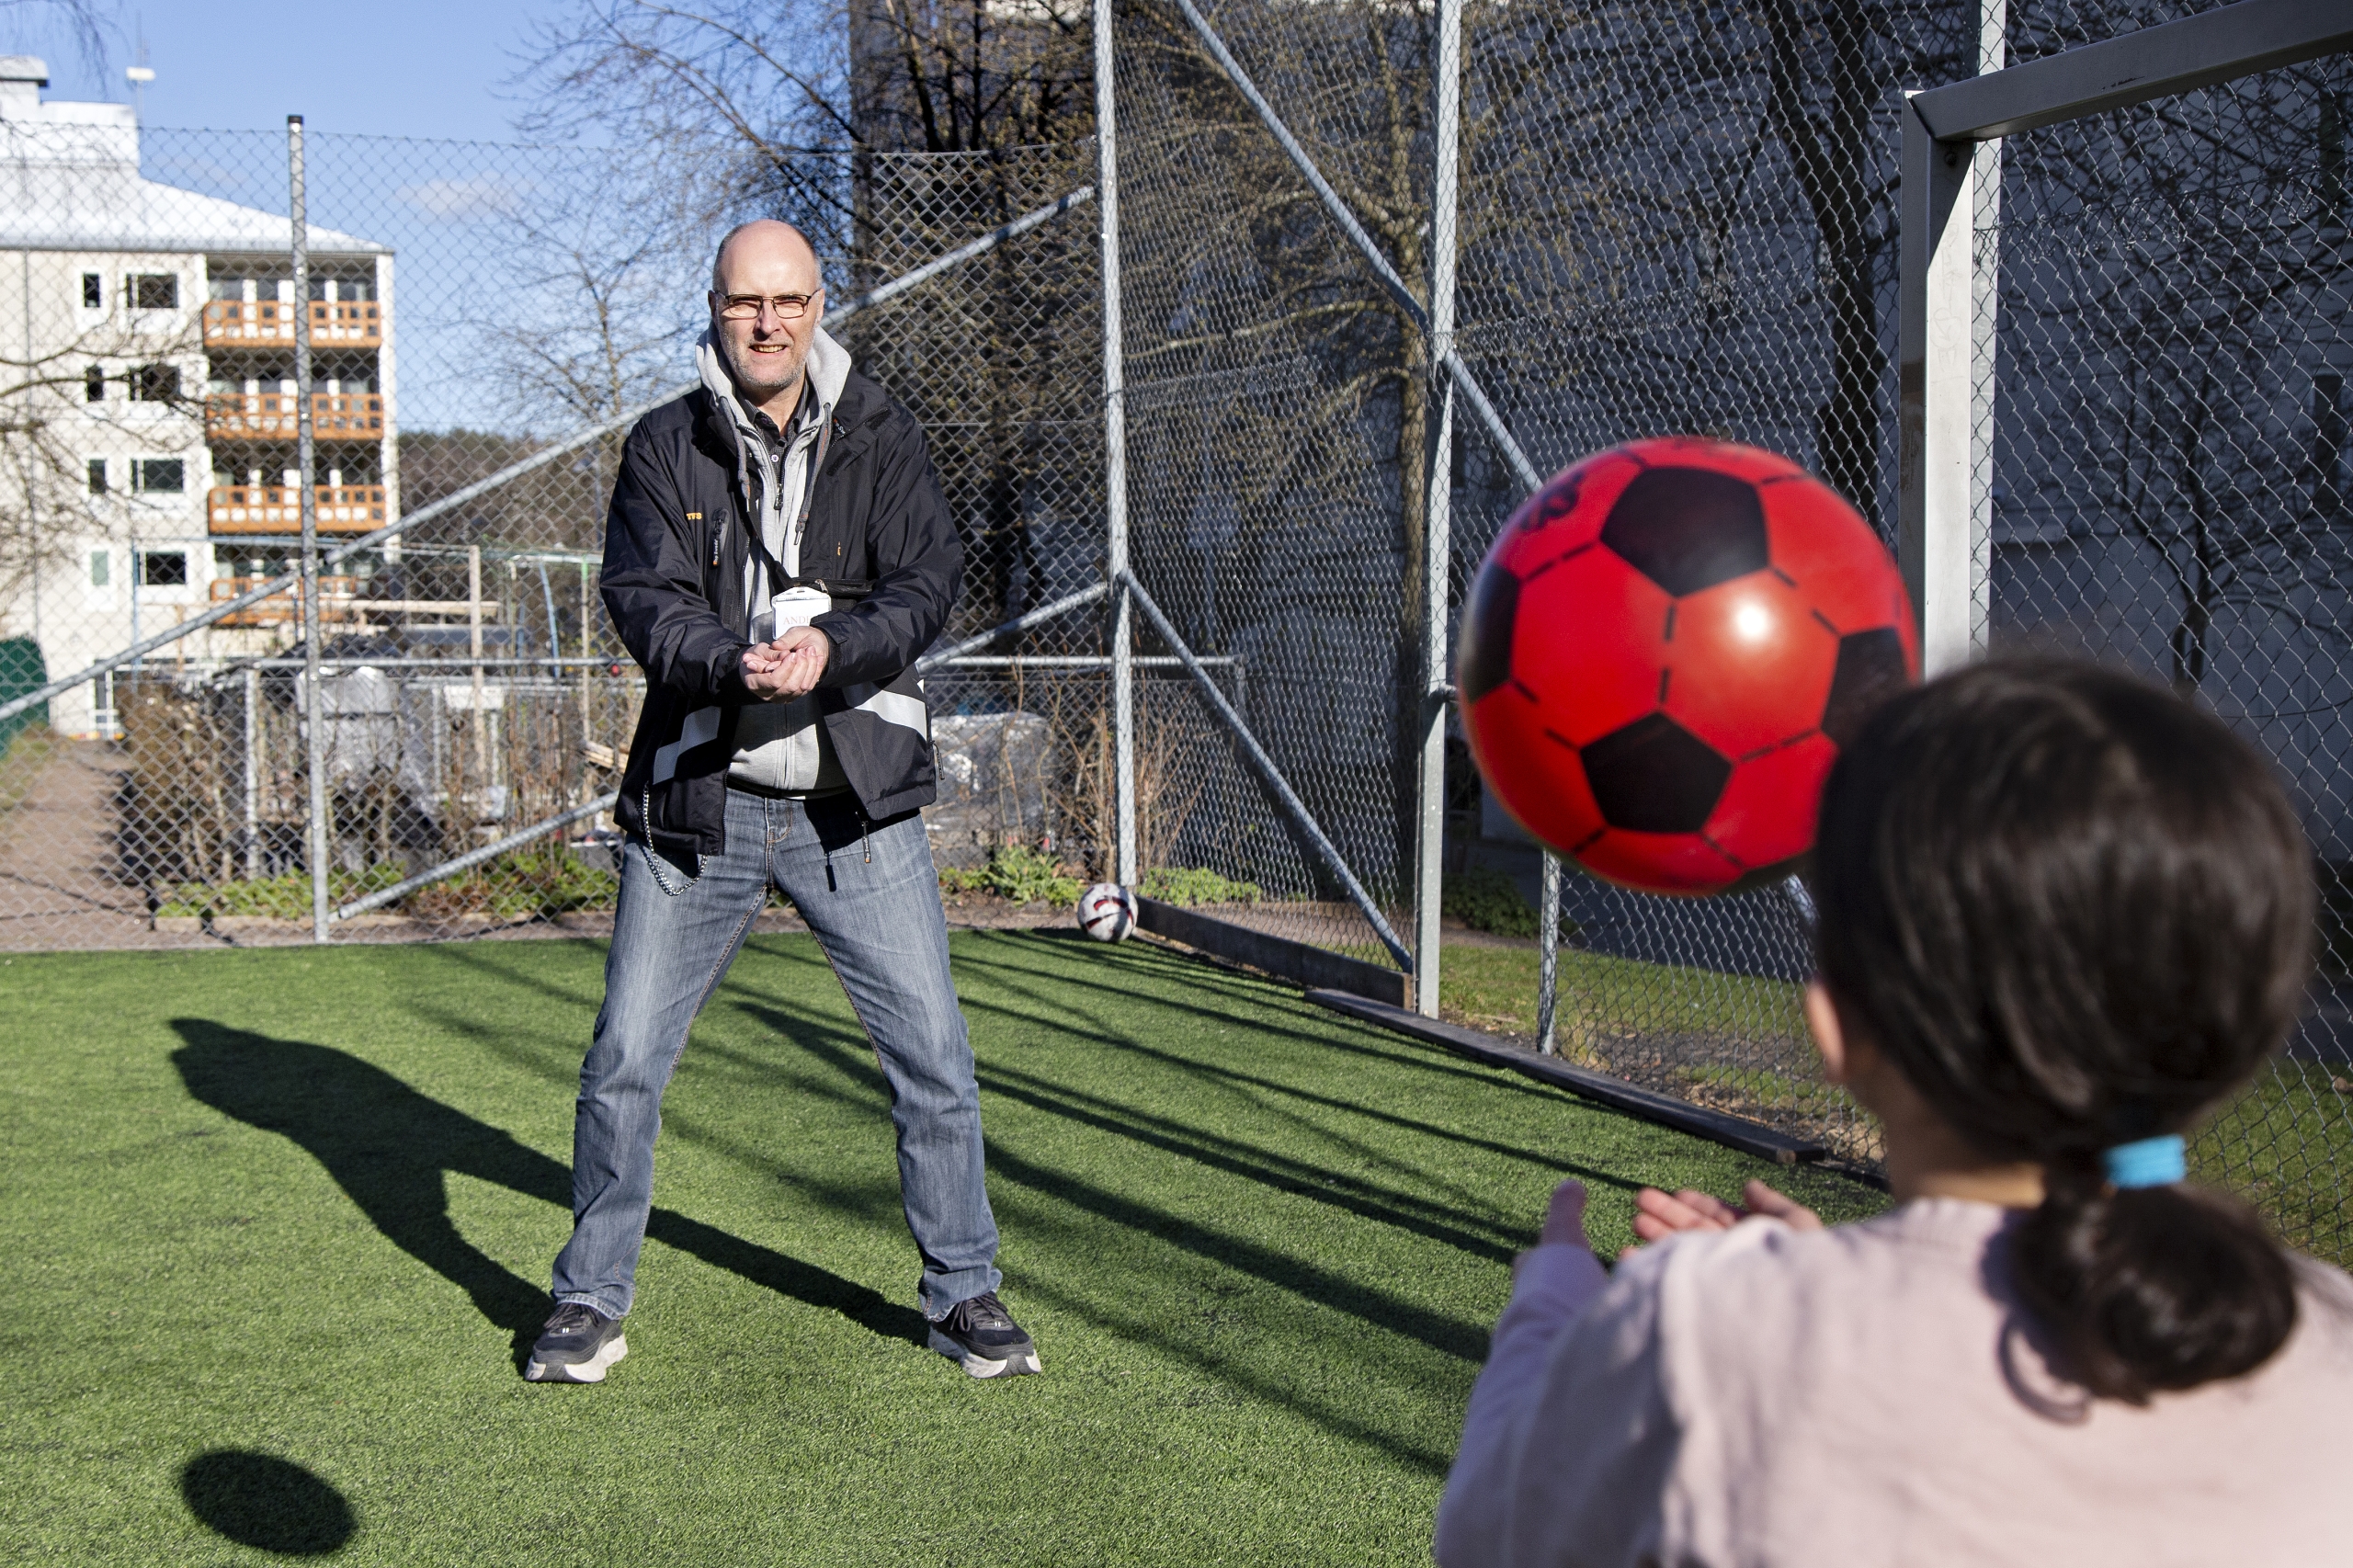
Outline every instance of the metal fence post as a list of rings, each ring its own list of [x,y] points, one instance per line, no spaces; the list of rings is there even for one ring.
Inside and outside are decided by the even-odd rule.
[[[1540,965],[1537,1028],[1540,1051],[1548,1055],[1555,1052],[1559,922],[1563,872],[1562,858],[1550,849],[1540,850]]]
[[[1112,0],[1094,0],[1093,14],[1102,285],[1105,431],[1106,578],[1112,590],[1111,640],[1116,839],[1113,880],[1131,888],[1139,882],[1135,787],[1131,600],[1125,580],[1129,566],[1122,336],[1120,280],[1119,206]]]
[[[313,900],[313,942],[329,941],[330,907],[328,858],[332,838],[325,775],[325,721],[320,675],[322,638],[312,393],[312,347],[308,294],[309,267],[302,116],[290,114],[288,119],[299,493],[301,528],[301,589],[305,662],[303,678],[309,827],[308,839]]]
[[[1429,388],[1438,395],[1435,426],[1427,452],[1424,551],[1424,652],[1419,711],[1415,898],[1414,1002],[1419,1015],[1437,1017],[1440,1008],[1445,816],[1445,748],[1448,706],[1448,616],[1450,581],[1450,481],[1454,382],[1445,369],[1454,351],[1461,71],[1461,0],[1438,0],[1438,16],[1429,327],[1426,347]]]
[[[1970,459],[1972,516],[1972,611],[1970,622],[1972,651],[1982,653],[1989,646],[1992,586],[1998,295],[2000,279],[1998,260],[2002,143],[1999,139],[1978,144],[1974,153],[1974,195],[1970,242],[1972,260],[1972,429]],[[2006,64],[2007,0],[1982,0],[1978,71],[1982,74],[2001,71]]]
[[[475,756],[476,801],[486,804],[491,780],[490,749],[485,715],[482,569],[480,544],[467,546],[469,651],[472,657],[470,697],[471,733]]]
[[[1914,95],[1906,94],[1903,114],[1899,318],[1899,556],[1920,626],[1924,672],[1931,676],[1961,666],[1982,650],[1976,608],[1984,598],[1978,571],[1982,558],[1971,491],[1974,146],[1966,142],[1938,142],[1921,116]]]
[[[243,788],[244,862],[248,881],[261,878],[263,860],[259,824],[261,744],[259,712],[260,687],[258,668],[248,665],[243,680],[244,764]]]

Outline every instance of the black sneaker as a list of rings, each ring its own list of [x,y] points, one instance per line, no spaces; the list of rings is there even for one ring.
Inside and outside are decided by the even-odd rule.
[[[969,1375],[982,1379],[1040,1372],[1042,1369],[1033,1340],[1016,1324],[993,1290],[958,1303],[944,1318],[931,1324],[927,1347],[958,1361]]]
[[[608,1369],[628,1353],[620,1319],[608,1317],[583,1303],[568,1302],[560,1304],[547,1321],[524,1369],[527,1381],[588,1383],[602,1382]]]

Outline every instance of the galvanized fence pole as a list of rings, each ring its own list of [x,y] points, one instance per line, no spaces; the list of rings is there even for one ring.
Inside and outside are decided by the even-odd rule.
[[[1998,258],[2002,143],[1998,139],[1979,143],[1974,152],[1974,197],[1972,222],[1971,411],[1972,574],[1975,596],[1971,619],[1971,646],[1980,655],[1989,647],[1992,587],[1997,334],[1999,279]],[[2000,71],[2006,66],[2007,0],[1982,0],[1978,67],[1981,75]]]
[[[326,784],[325,722],[319,665],[322,649],[320,573],[314,477],[314,432],[312,398],[312,354],[303,124],[301,115],[288,118],[300,523],[301,618],[304,638],[303,697],[308,796],[308,852],[312,886],[313,941],[324,944],[330,939],[329,857],[332,838]]]
[[[260,840],[261,741],[259,710],[260,692],[259,670],[249,665],[243,674],[244,733],[243,826],[244,838],[244,861],[247,881],[258,881],[262,875],[263,857]]]
[[[1435,1018],[1440,1013],[1442,896],[1445,852],[1445,752],[1448,709],[1448,617],[1450,579],[1450,474],[1453,453],[1454,385],[1446,368],[1454,352],[1461,72],[1461,0],[1439,0],[1438,17],[1429,328],[1425,347],[1436,414],[1427,456],[1423,560],[1424,644],[1416,793],[1414,1004],[1418,1014]]]
[[[1176,0],[1177,6],[1218,66],[1249,105],[1378,281],[1417,326],[1426,331],[1429,325],[1427,308],[1415,298],[1350,210],[1234,57],[1222,40],[1190,0]],[[1459,354],[1450,350],[1438,362],[1443,365],[1469,404],[1472,418],[1488,436],[1527,491],[1536,490],[1543,482],[1483,389]]]
[[[1978,652],[1976,608],[1983,597],[1971,493],[1973,215],[1974,146],[1936,138],[1908,94],[1902,113],[1901,236],[1898,336],[1899,388],[1899,558],[1920,627],[1923,671],[1931,676],[1963,665]]]
[[[1101,258],[1105,429],[1106,580],[1113,593],[1110,635],[1112,669],[1115,838],[1113,880],[1131,888],[1140,882],[1134,772],[1134,708],[1131,602],[1128,588],[1128,518],[1119,226],[1119,207],[1113,7],[1110,0],[1095,0],[1093,12]]]
[[[1556,1052],[1557,972],[1563,869],[1561,858],[1549,849],[1540,850],[1539,985],[1537,1029],[1540,1051],[1549,1055]]]

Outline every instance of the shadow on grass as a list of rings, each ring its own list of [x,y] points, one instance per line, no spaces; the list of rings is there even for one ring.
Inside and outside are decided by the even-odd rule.
[[[1206,1022],[1233,1024],[1239,1008],[1250,1008],[1249,1028],[1268,1036],[1407,1068],[1421,1075],[1485,1085],[1497,1093],[1557,1100],[1561,1092],[1459,1061],[1432,1047],[1418,1046],[1315,1007],[1298,994],[1197,958],[1158,948],[1121,944],[1107,948],[1072,932],[1077,945],[1093,950],[1078,954],[1061,949],[1065,935],[1055,931],[976,933],[995,952],[986,956],[967,950],[956,957],[960,970],[987,971],[993,983],[1039,1007],[1057,1007],[1115,1038],[1108,1027],[1073,999],[1073,992],[1094,991],[1120,1005],[1142,1002]],[[1024,961],[1040,954],[1055,960],[1086,959],[1081,971],[1042,971]],[[1034,1022],[1000,1005],[959,992],[967,1009],[989,1006],[1016,1021]],[[1138,991],[1138,980],[1162,981],[1176,988],[1174,994]],[[1033,941],[1047,944],[1040,949],[1019,946]]]
[[[1216,1265],[1235,1269],[1381,1329],[1411,1338],[1440,1352],[1475,1362],[1484,1358],[1485,1331],[1417,1306],[1378,1288],[1284,1255],[1274,1248],[1187,1221],[1172,1210],[1131,1199],[1071,1173],[1048,1168],[988,1141],[988,1171],[1125,1229],[1181,1248]],[[845,1046],[803,1034],[794,1040],[809,1054],[834,1059],[846,1073],[857,1074],[866,1065]],[[1079,1115],[1041,1097],[1038,1108],[1117,1135],[1134,1136],[1135,1130],[1108,1119]],[[1222,1165],[1232,1173],[1270,1187],[1280,1186],[1261,1165],[1241,1160]],[[1370,1203],[1376,1216],[1413,1230],[1409,1215]],[[1201,1147],[1180,1147],[1171,1151],[1219,1167]],[[1494,1247],[1480,1237],[1459,1238],[1474,1254]],[[790,1019],[767,1019],[783,1031]],[[1306,1184],[1290,1184],[1285,1190],[1304,1190]]]
[[[181,1018],[172,1024],[186,1043],[171,1058],[192,1096],[238,1120],[287,1137],[314,1156],[385,1237],[464,1290],[490,1324],[511,1332],[517,1369],[551,1306],[548,1291],[521,1278],[468,1242],[449,1218],[446,1174],[462,1174],[570,1210],[572,1179],[566,1167],[506,1133],[420,1093],[387,1072],[345,1052],[313,1043],[277,1040],[199,1019]],[[784,1297],[840,1314],[886,1338],[922,1344],[926,1327],[919,1313],[851,1280],[657,1206],[649,1220],[647,1235]]]
[[[1495,1261],[1508,1261],[1516,1248],[1464,1226],[1450,1207],[1314,1167],[1258,1146],[1231,1140],[1188,1123],[1144,1113],[1015,1069],[981,1063],[975,1071],[982,1087],[1072,1121],[1174,1153],[1276,1190],[1294,1193],[1445,1242]],[[829,1062],[860,1087],[881,1096],[888,1089],[870,1055],[835,1031],[816,1031],[788,1014],[756,1004],[744,1004],[740,1010],[816,1060]]]
[[[324,1556],[338,1551],[353,1534],[357,1525],[349,1503],[334,1486],[300,1464],[262,1452],[223,1449],[199,1454],[183,1468],[179,1481],[183,1497],[192,1515],[218,1534],[239,1544],[281,1556]]]

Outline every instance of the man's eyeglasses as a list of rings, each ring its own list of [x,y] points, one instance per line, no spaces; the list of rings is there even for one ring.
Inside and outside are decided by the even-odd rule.
[[[759,315],[765,304],[779,321],[795,321],[805,314],[816,295],[812,293],[772,295],[730,295],[718,297],[718,312],[725,320],[753,320]]]

